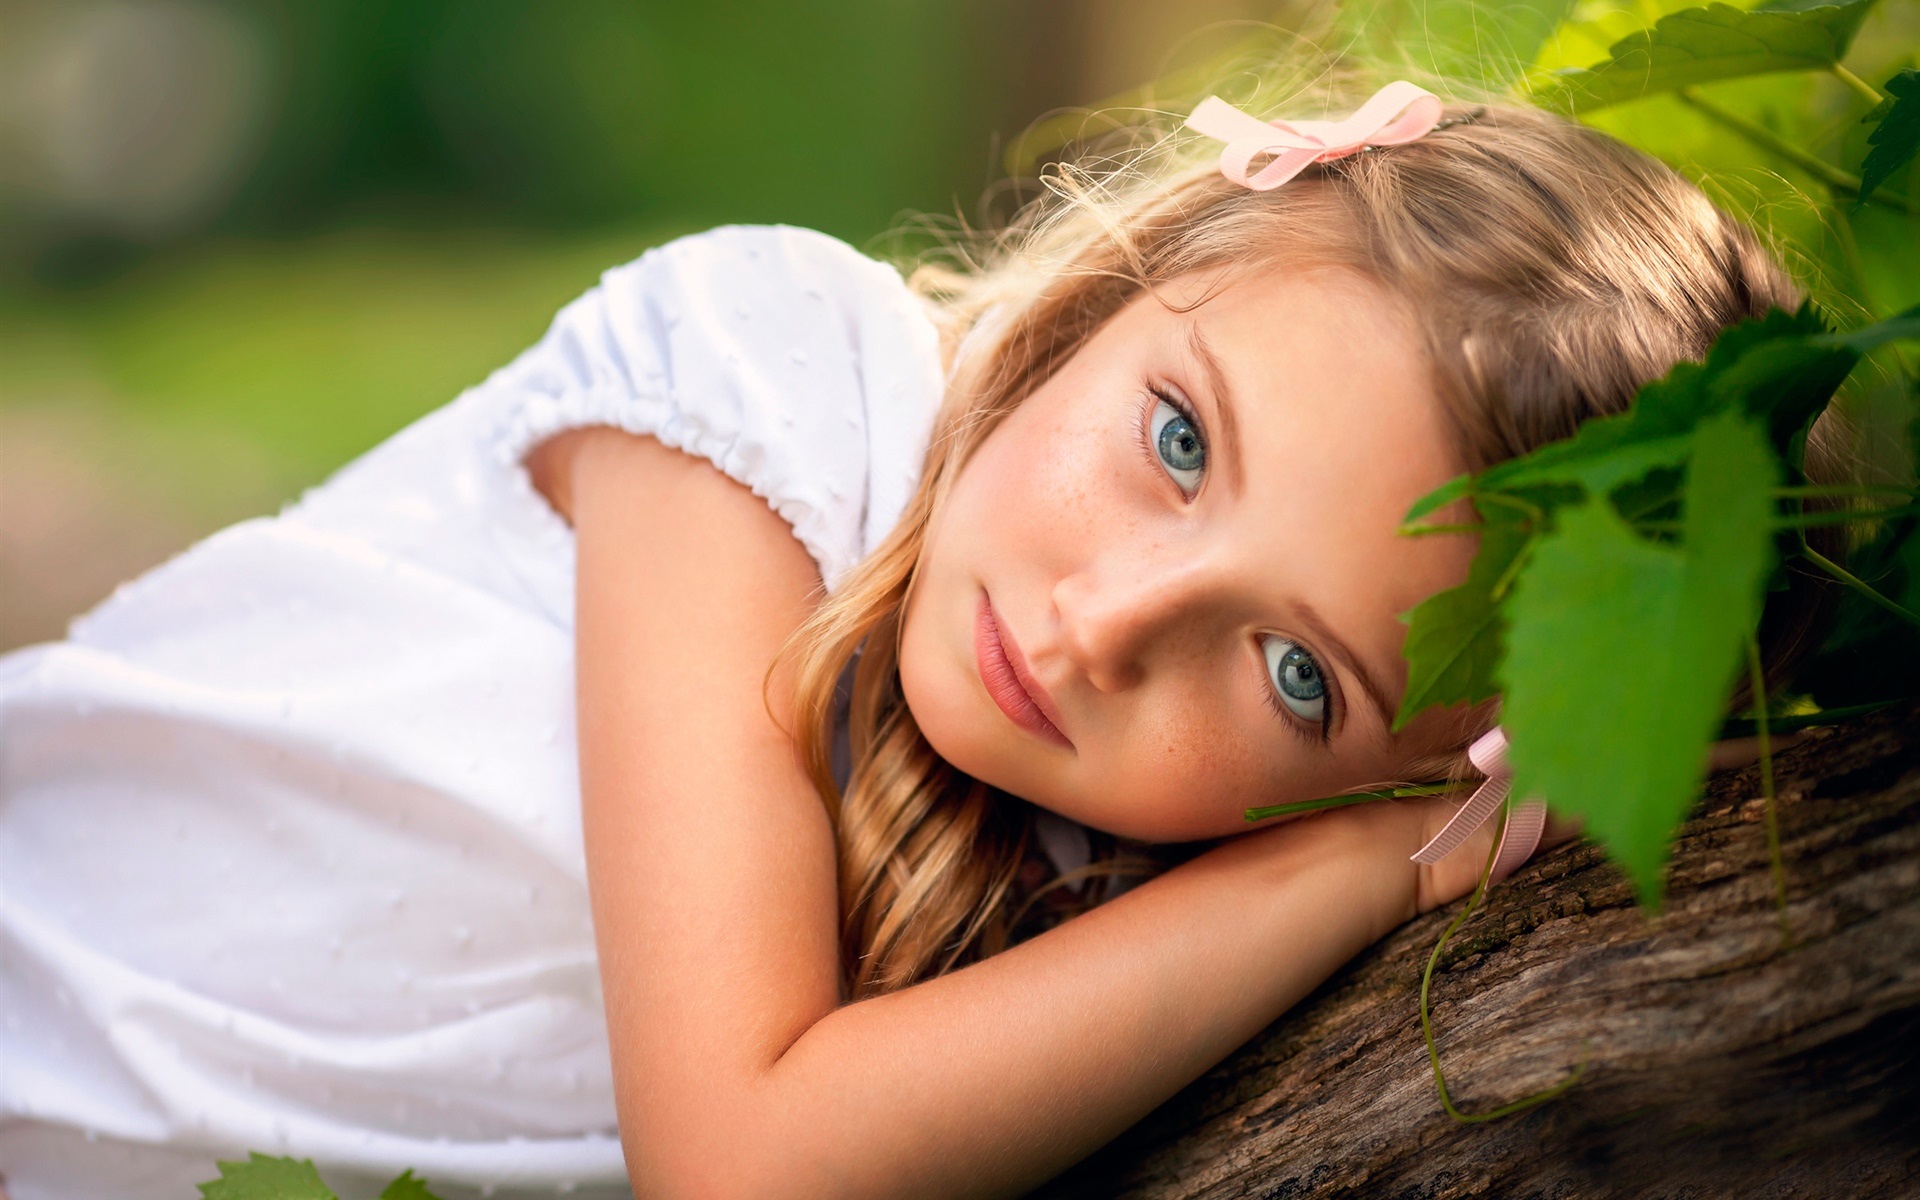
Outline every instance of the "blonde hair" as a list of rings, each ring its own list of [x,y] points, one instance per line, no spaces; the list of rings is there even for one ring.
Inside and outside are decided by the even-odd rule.
[[[1141,290],[1193,272],[1283,265],[1352,270],[1400,300],[1422,336],[1462,461],[1475,470],[1571,434],[1583,420],[1625,409],[1638,387],[1681,360],[1701,358],[1723,327],[1799,300],[1798,289],[1752,232],[1666,166],[1594,130],[1530,108],[1499,105],[1447,111],[1455,122],[1413,143],[1322,164],[1273,192],[1257,193],[1223,179],[1211,164],[1218,145],[1164,139],[1095,168],[1057,168],[1044,195],[981,245],[961,248],[958,267],[924,268],[914,276],[957,348],[950,385],[918,488],[896,528],[804,625],[789,648],[797,670],[797,740],[837,829],[846,983],[855,997],[890,991],[1001,950],[1008,941],[1033,810],[944,763],[921,735],[902,697],[897,663],[903,614],[926,532],[952,480],[984,437]],[[830,753],[836,681],[856,661],[849,723],[854,765],[844,795],[834,782]]]

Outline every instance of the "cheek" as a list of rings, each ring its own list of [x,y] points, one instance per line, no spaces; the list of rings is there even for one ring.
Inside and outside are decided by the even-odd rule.
[[[956,480],[954,497],[978,529],[1008,536],[1023,531],[1050,538],[1078,539],[1095,531],[1097,515],[1109,514],[1114,502],[1111,491],[1128,465],[1119,452],[1122,423],[1114,413],[1100,411],[1098,404],[1062,389],[1041,392],[1013,412],[982,444]]]
[[[914,583],[903,612],[897,670],[903,695],[921,731],[941,750],[964,710],[961,631],[957,624],[961,607],[971,598],[976,548],[968,543],[966,520],[955,520],[954,501],[961,499],[955,491],[930,523]]]
[[[1078,817],[1086,823],[1123,836],[1153,842],[1185,841],[1221,837],[1245,831],[1244,808],[1265,802],[1279,771],[1270,745],[1263,749],[1255,740],[1256,725],[1224,697],[1209,694],[1195,697],[1166,696],[1138,708],[1139,717],[1103,749],[1103,779],[1081,790],[1089,810]]]
[[[906,705],[923,735],[948,761],[956,747],[956,731],[964,728],[965,714],[957,668],[924,604],[914,603],[907,608],[902,634],[898,670],[899,682]]]

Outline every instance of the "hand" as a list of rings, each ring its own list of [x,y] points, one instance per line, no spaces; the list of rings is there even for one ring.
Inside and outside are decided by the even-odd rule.
[[[1350,823],[1383,848],[1400,846],[1412,839],[1406,858],[1440,832],[1466,799],[1467,791],[1449,795],[1365,804],[1316,815],[1308,820]],[[1413,910],[1408,917],[1451,903],[1472,891],[1485,868],[1501,824],[1497,819],[1486,822],[1462,845],[1436,865],[1404,864],[1413,877]],[[1709,750],[1705,766],[1709,771],[1744,767],[1758,758],[1758,739],[1746,738],[1716,742]],[[1535,855],[1574,839],[1582,830],[1580,819],[1549,814]],[[1805,734],[1796,732],[1773,737],[1772,750],[1777,753],[1803,740]]]
[[[1356,855],[1378,872],[1368,890],[1370,897],[1386,901],[1381,934],[1406,920],[1452,902],[1472,892],[1485,868],[1501,823],[1497,819],[1488,821],[1441,862],[1430,865],[1412,863],[1412,855],[1440,832],[1465,800],[1465,792],[1427,798],[1380,801],[1322,812],[1274,827],[1278,836],[1312,836],[1327,840],[1327,853]],[[1578,835],[1579,821],[1550,815],[1539,848],[1555,847]]]
[[[1476,885],[1500,826],[1496,819],[1485,823],[1468,842],[1440,863],[1420,869],[1418,910],[1423,913],[1467,894]],[[1706,770],[1715,771],[1745,767],[1759,757],[1759,739],[1750,737],[1716,742],[1708,750]],[[1436,835],[1457,809],[1463,797],[1456,795],[1415,802],[1401,802],[1423,809],[1427,823],[1425,839]],[[1578,818],[1557,816],[1550,812],[1535,855],[1573,839],[1580,834],[1583,825]],[[1771,749],[1775,754],[1798,743],[1805,735],[1799,731],[1773,737]]]
[[[1502,825],[1497,813],[1450,855],[1437,864],[1419,866],[1418,911],[1423,913],[1451,902],[1471,892],[1487,867],[1495,839],[1499,836]],[[1420,806],[1425,823],[1421,845],[1437,835],[1458,809],[1464,798],[1460,793],[1421,801],[1403,802]],[[1579,819],[1557,816],[1550,811],[1534,856],[1577,837],[1582,827]]]

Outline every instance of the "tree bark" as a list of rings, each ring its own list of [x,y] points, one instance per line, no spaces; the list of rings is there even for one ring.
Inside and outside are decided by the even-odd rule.
[[[1677,843],[1662,913],[1640,911],[1625,878],[1592,845],[1573,844],[1541,857],[1499,887],[1449,944],[1433,984],[1435,1030],[1448,1083],[1460,1109],[1481,1112],[1553,1085],[1584,1059],[1585,1073],[1563,1096],[1521,1114],[1478,1124],[1458,1124],[1441,1110],[1416,1011],[1420,971],[1456,906],[1413,921],[1363,955],[1278,1022],[1118,1140],[1038,1193],[1047,1197],[1225,1198],[1394,1197],[1920,1197],[1920,708],[1901,708],[1813,734],[1775,760],[1792,940],[1784,943],[1770,873],[1757,767],[1717,775]]]

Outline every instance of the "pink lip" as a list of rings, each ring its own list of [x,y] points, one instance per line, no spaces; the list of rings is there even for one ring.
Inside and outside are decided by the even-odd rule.
[[[983,591],[977,612],[974,642],[978,671],[989,695],[1000,709],[1017,725],[1045,739],[1070,748],[1072,744],[1059,727],[1059,714],[1049,695],[1032,674],[1017,644],[998,623],[987,595]]]

